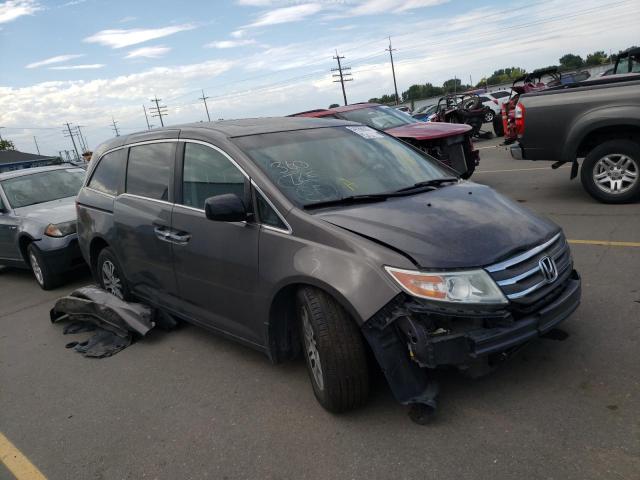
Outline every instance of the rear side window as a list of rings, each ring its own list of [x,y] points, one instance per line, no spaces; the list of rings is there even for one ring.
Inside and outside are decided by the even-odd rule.
[[[132,194],[152,199],[168,201],[170,180],[175,157],[175,143],[157,143],[131,147],[127,169],[126,192]]]
[[[510,92],[500,91],[498,92],[494,92],[490,94],[495,98],[502,98],[510,95]]]
[[[104,155],[97,166],[88,185],[88,187],[107,194],[116,195],[118,190],[125,167],[126,153],[126,149],[122,149],[117,151]]]
[[[491,100],[487,97],[481,96],[483,97],[479,97],[480,102],[484,103],[485,102],[489,101]]]
[[[201,144],[187,142],[185,146],[183,178],[183,205],[203,209],[206,199],[213,196],[232,193],[244,198],[245,177],[239,169],[223,154],[217,150]]]

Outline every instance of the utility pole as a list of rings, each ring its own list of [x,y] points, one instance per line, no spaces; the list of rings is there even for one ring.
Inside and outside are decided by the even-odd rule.
[[[149,122],[147,113],[145,104],[143,106],[144,112],[147,126],[148,130],[151,130],[152,126]]]
[[[393,56],[392,52],[396,50],[392,48],[391,39],[389,36],[389,48],[384,50],[389,52],[390,56],[392,70],[394,86],[396,102],[396,105],[400,104],[397,86],[395,73]]]
[[[117,123],[112,115],[112,129],[115,133],[116,137],[120,136],[119,135],[119,133],[117,125],[118,121]]]
[[[34,141],[37,151],[38,155],[40,155],[40,152],[38,144],[35,136],[33,136]]]
[[[339,80],[335,80],[332,82],[336,83],[340,82],[341,84],[344,102],[345,106],[348,104],[346,94],[344,83],[349,81],[353,81],[353,78],[345,78],[351,76],[351,72],[343,72],[351,69],[348,67],[342,67],[341,63],[341,59],[346,58],[343,56],[339,56],[336,48],[336,55],[333,59],[337,60],[338,68],[330,69],[333,71],[337,71],[340,73],[331,75],[334,77],[339,77]]]
[[[2,141],[3,140],[1,134],[1,129],[6,127],[0,127],[0,141]]]
[[[206,100],[211,97],[204,96],[206,95],[202,89],[202,97],[199,97],[199,99],[203,101],[206,110],[207,116],[209,122],[211,121],[210,117]]]
[[[80,158],[74,137],[74,136],[71,130],[70,124],[68,122],[64,125],[66,125],[68,133],[68,136],[64,130],[63,133],[66,136],[72,137],[71,138],[76,155],[77,160],[78,159]]]
[[[151,111],[156,113],[152,113],[152,117],[159,117],[160,121],[162,127],[164,127],[163,118],[163,114],[164,116],[168,115],[166,111],[167,107],[159,104],[161,100],[156,97],[155,98],[150,100],[151,101],[155,103],[156,105],[155,107],[151,107]]]
[[[87,143],[86,138],[82,133],[81,128],[82,127],[81,125],[77,125],[77,129],[79,137],[83,145],[83,152],[89,151],[88,145],[88,141]]]

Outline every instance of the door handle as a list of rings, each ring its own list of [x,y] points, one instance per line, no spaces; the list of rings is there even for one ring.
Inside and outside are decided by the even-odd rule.
[[[183,245],[187,244],[190,240],[191,239],[191,235],[187,233],[183,232],[174,232],[170,233],[169,238],[173,241],[178,244]]]
[[[161,240],[166,241],[170,241],[171,232],[167,229],[167,227],[156,226],[155,228],[154,226],[154,231],[157,237]]]

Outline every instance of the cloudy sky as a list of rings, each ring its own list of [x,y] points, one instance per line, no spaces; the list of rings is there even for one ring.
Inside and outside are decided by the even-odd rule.
[[[61,134],[64,121],[82,126],[91,148],[113,135],[110,125],[114,117],[122,133],[146,129],[143,105],[149,108],[155,95],[168,107],[167,124],[206,120],[201,89],[207,94],[212,119],[286,114],[341,102],[340,85],[332,82],[335,50],[346,57],[344,63],[352,67],[354,81],[349,83],[347,92],[350,103],[393,91],[386,36],[392,36],[399,91],[414,83],[440,83],[454,76],[475,81],[498,68],[513,65],[531,69],[552,64],[565,52],[584,54],[598,49],[615,52],[639,42],[637,24],[640,13],[639,0],[268,0],[165,1],[75,0],[0,0],[0,128],[1,136],[12,139],[20,151],[35,152],[34,134],[43,153],[52,154],[71,147],[70,140]]]

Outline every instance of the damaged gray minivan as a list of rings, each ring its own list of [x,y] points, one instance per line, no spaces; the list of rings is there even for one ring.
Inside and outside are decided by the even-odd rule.
[[[82,253],[102,287],[123,299],[136,298],[187,321],[213,330],[266,353],[274,363],[304,354],[316,398],[328,411],[341,412],[361,405],[369,394],[369,349],[381,367],[397,400],[433,411],[437,391],[428,370],[445,365],[465,369],[505,354],[552,329],[578,308],[581,283],[561,228],[529,212],[485,186],[459,180],[453,171],[422,152],[382,132],[352,122],[303,118],[267,118],[193,124],[118,137],[100,146],[94,154],[84,187],[77,198],[79,240]]]

